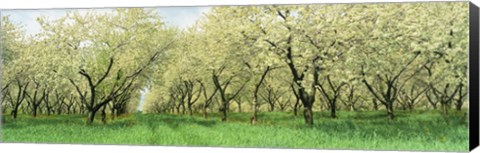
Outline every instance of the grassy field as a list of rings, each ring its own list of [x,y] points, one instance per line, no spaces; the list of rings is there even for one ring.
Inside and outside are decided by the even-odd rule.
[[[315,114],[315,127],[305,127],[302,116],[296,116],[286,113],[275,112],[259,114],[261,120],[254,127],[248,123],[250,114],[242,113],[229,113],[229,122],[221,123],[215,113],[208,120],[201,117],[180,116],[160,114],[137,114],[123,117],[115,120],[105,125],[98,123],[88,127],[84,122],[85,116],[42,116],[35,118],[28,116],[21,116],[14,121],[5,115],[2,132],[2,142],[9,142],[64,143],[101,144],[163,145],[186,146],[209,146],[287,148],[355,149],[397,150],[448,151],[468,151],[468,120],[462,115],[454,115],[446,117],[437,112],[417,112],[413,113],[397,112],[397,118],[393,121],[387,120],[383,112],[339,112],[337,119],[328,118],[328,112]]]

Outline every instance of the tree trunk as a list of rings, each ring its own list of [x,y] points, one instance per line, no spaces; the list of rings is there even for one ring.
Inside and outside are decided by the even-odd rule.
[[[312,106],[306,106],[305,104],[304,109],[304,118],[307,125],[312,126],[313,126],[313,115]]]
[[[446,104],[441,105],[443,106],[443,110],[445,115],[448,115],[448,105]]]
[[[102,109],[101,115],[102,119],[101,119],[103,124],[106,124],[107,120],[106,119],[106,106],[108,105],[104,105]]]
[[[52,106],[48,103],[50,102],[49,99],[49,93],[46,93],[46,89],[44,89],[43,100],[45,104],[46,108],[46,112],[47,116],[50,116],[52,113],[53,112],[54,114],[53,109],[54,106]]]
[[[377,99],[373,99],[374,109],[376,111],[378,111],[378,106]]]
[[[330,109],[331,111],[331,116],[332,118],[336,118],[337,117],[336,114],[336,102],[332,102],[331,105]]]
[[[259,102],[255,101],[253,108],[253,113],[251,119],[251,124],[255,124],[257,122],[258,114],[258,106],[259,108],[258,103]],[[254,99],[256,100],[258,99]]]
[[[185,114],[186,113],[186,109],[184,104],[181,105],[182,109],[182,114]]]
[[[414,108],[413,102],[412,104],[408,104],[408,108],[411,112],[415,109]]]
[[[38,105],[37,106],[34,102],[33,107],[33,117],[37,117],[37,113]]]
[[[230,103],[231,105],[230,101],[229,101],[226,106],[226,111],[229,112],[230,112]]]
[[[218,74],[215,74],[215,70],[212,76],[213,82],[217,88],[220,92],[221,102],[221,106],[222,120],[224,123],[227,119],[227,112],[229,108],[229,103],[230,105],[231,100],[238,96],[238,95],[243,89],[244,88],[248,81],[243,83],[241,87],[235,92],[231,95],[227,95],[225,92],[227,89],[228,85],[233,78],[234,77],[230,77],[225,83],[225,85],[222,85],[219,80],[218,77],[219,77]]]
[[[11,113],[14,120],[15,119],[17,118],[18,110],[18,106],[16,106],[12,111]]]
[[[188,104],[188,111],[190,116],[193,116],[193,113],[191,104]]]
[[[80,114],[85,114],[85,110],[84,112],[85,109],[83,105],[81,105],[79,110]]]
[[[387,114],[389,119],[392,120],[394,119],[393,104],[391,103],[387,103],[386,107],[387,109]]]
[[[222,117],[221,120],[222,121],[224,122],[227,121],[227,109],[225,105],[224,104],[223,108],[221,108]]]
[[[238,103],[237,101],[238,107],[238,112],[241,113],[242,112],[241,103]]]
[[[60,115],[62,112],[62,110],[60,109],[57,110],[57,115]]]
[[[111,119],[114,120],[116,115],[119,115],[117,114],[116,114],[115,107],[112,106],[111,111]]]
[[[208,106],[204,105],[203,110],[203,115],[206,120],[208,118],[207,107]]]
[[[115,113],[115,117],[119,118],[118,117],[122,114],[122,111],[116,110]]]
[[[297,96],[296,102],[293,109],[294,113],[294,116],[297,116],[298,114],[298,108],[300,100],[299,100]]]
[[[255,101],[253,107],[253,112],[252,119],[254,119],[256,121],[258,117],[257,112],[258,114],[258,100],[255,96],[254,101]]]
[[[461,110],[463,103],[463,98],[468,95],[465,93],[463,93],[463,83],[460,83],[458,89],[458,94],[459,96],[457,100],[456,101],[456,109],[457,111],[461,111]]]
[[[251,124],[254,125],[256,124],[257,120],[257,115],[258,117],[256,109],[256,107],[253,113],[253,115],[250,119]]]
[[[47,116],[49,116],[53,113],[55,112],[51,109],[53,108],[47,108],[49,107],[46,108],[47,112]]]
[[[285,105],[279,105],[280,108],[279,108],[281,112],[284,112],[285,110]]]
[[[457,112],[458,111],[462,111],[461,110],[463,104],[464,103],[460,101],[462,100],[457,100],[456,107]]]
[[[92,110],[94,111],[90,111],[89,114],[87,122],[88,125],[91,125],[93,123],[95,115],[97,110]]]
[[[266,76],[271,69],[270,70],[270,66],[267,66],[260,79],[258,83],[256,84],[254,92],[254,106],[253,115],[251,119],[252,124],[255,124],[257,120],[258,116],[258,114],[257,116],[259,102],[258,101],[258,93],[260,88],[263,83],[263,82],[266,77]]]

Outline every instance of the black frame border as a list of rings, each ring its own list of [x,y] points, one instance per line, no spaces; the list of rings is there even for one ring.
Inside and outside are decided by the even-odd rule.
[[[480,138],[479,135],[480,128],[479,127],[479,62],[480,64],[479,57],[479,19],[480,21],[479,14],[479,7],[474,4],[475,3],[470,2],[469,9],[469,69],[469,140],[469,150],[471,151],[477,147],[478,147]]]

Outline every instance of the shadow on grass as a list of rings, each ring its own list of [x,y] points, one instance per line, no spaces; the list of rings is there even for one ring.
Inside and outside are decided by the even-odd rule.
[[[40,115],[36,117],[33,117],[29,115],[20,115],[15,119],[14,119],[9,115],[4,115],[3,118],[2,127],[5,128],[24,128],[29,126],[50,125],[66,125],[64,124],[73,125],[85,125],[85,121],[81,119],[83,117],[80,115],[53,115],[49,116],[45,115]]]
[[[86,115],[56,115],[48,116],[44,115],[34,118],[29,115],[21,115],[15,120],[8,115],[4,115],[2,125],[4,128],[17,129],[27,127],[45,125],[62,125],[92,127],[103,127],[116,129],[119,128],[126,128],[140,125],[147,126],[151,128],[155,128],[159,126],[165,126],[174,129],[184,126],[201,126],[210,128],[220,124],[225,124],[220,121],[220,114],[216,113],[212,113],[207,120],[199,115],[190,116],[186,115],[168,114],[135,114],[110,120],[107,124],[102,124],[98,117],[92,126],[86,125]],[[365,129],[360,126],[369,127],[395,128],[407,126],[416,126],[411,128],[407,127],[404,129],[416,129],[418,125],[433,126],[445,126],[454,127],[468,125],[468,118],[463,117],[461,112],[457,115],[453,113],[449,116],[444,116],[436,112],[409,112],[397,111],[395,120],[391,121],[387,118],[386,112],[382,111],[374,112],[347,112],[341,111],[337,112],[338,118],[331,118],[330,114],[327,110],[326,112],[315,112],[314,116],[315,120],[314,128],[331,130],[340,129],[350,130]],[[301,128],[309,128],[304,123],[303,115],[301,113],[295,116],[290,112],[260,112],[258,115],[259,119],[257,123],[258,126],[266,126],[287,127],[296,129]],[[241,123],[249,125],[251,113],[232,113],[228,115],[227,123]]]
[[[218,121],[216,121],[212,119],[205,119],[192,116],[180,116],[168,114],[145,114],[138,117],[137,116],[137,121],[145,123],[148,123],[145,125],[152,126],[165,126],[165,125],[173,129],[177,128],[184,125],[197,125],[207,127],[212,127],[216,125]]]

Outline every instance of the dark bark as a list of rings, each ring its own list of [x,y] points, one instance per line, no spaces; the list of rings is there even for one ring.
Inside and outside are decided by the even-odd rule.
[[[286,39],[278,42],[274,42],[270,40],[266,39],[264,41],[274,48],[276,53],[284,60],[290,71],[292,75],[292,80],[297,88],[297,92],[302,103],[304,108],[304,116],[306,124],[310,126],[313,125],[313,116],[312,107],[315,100],[315,86],[317,83],[318,76],[320,71],[320,67],[318,67],[317,61],[321,59],[319,55],[314,57],[311,59],[302,59],[305,61],[312,64],[314,67],[305,66],[303,71],[299,71],[299,66],[295,64],[294,60],[292,43],[293,41],[293,36],[291,33]],[[289,10],[283,11],[278,10],[277,13],[278,17],[282,19],[286,24],[283,24],[286,29],[290,32],[294,29],[288,24],[289,16],[291,15]],[[305,74],[310,71],[312,73],[314,82],[307,86],[300,83],[303,82]],[[324,50],[313,42],[312,43],[319,51]],[[266,30],[262,27],[259,26],[263,34],[267,34]],[[284,43],[285,47],[280,47],[279,42]],[[311,93],[307,92],[306,88],[310,88]],[[331,46],[333,46],[334,42]]]
[[[330,108],[331,116],[332,118],[336,118],[337,117],[336,114],[336,102],[332,102]]]
[[[391,102],[390,102],[385,105],[387,108],[387,114],[389,119],[393,120],[395,116],[393,111],[394,111],[393,107],[393,103]]]
[[[89,112],[89,117],[86,124],[92,124],[94,120],[95,113],[102,107],[110,102],[114,99],[128,92],[130,88],[133,88],[134,83],[138,77],[145,70],[152,64],[157,60],[162,50],[170,46],[173,43],[169,43],[165,48],[161,49],[153,54],[146,63],[142,65],[132,73],[126,76],[123,76],[122,69],[119,69],[116,77],[109,93],[103,93],[103,97],[97,97],[97,86],[101,84],[109,75],[111,70],[114,63],[113,57],[110,57],[108,66],[105,71],[100,78],[96,81],[93,80],[92,76],[83,69],[81,69],[78,73],[82,76],[88,81],[90,97],[89,101],[85,103],[86,108]],[[81,91],[72,79],[69,79],[75,86],[80,96],[86,97],[86,92],[81,92]],[[117,46],[113,48],[116,49],[122,47],[126,43],[122,43]]]
[[[464,90],[463,90],[465,86],[464,87],[463,83],[460,83],[458,89],[459,87],[458,92],[458,98],[454,100],[456,100],[456,104],[455,106],[457,111],[460,111],[461,110],[464,103],[464,100],[467,96],[467,92],[468,94],[467,90],[465,93]]]
[[[76,113],[75,110],[76,110],[74,106],[75,106],[76,102],[75,100],[75,96],[74,95],[70,95],[70,97],[68,103],[66,103],[66,108],[67,114],[72,114],[70,113],[74,114]],[[80,113],[82,113],[81,111]]]
[[[27,92],[26,95],[29,101],[32,105],[32,115],[33,117],[37,117],[37,115],[38,109],[40,105],[44,99],[47,93],[46,90],[47,90],[45,86],[45,88],[41,94],[41,96],[39,95],[41,91],[39,91],[40,89],[40,83],[33,79],[34,84],[34,88],[33,95],[29,95]]]
[[[44,90],[44,102],[47,116],[49,116],[53,113],[54,113],[53,107],[55,107],[55,105],[51,104],[50,105],[50,101],[49,97],[50,99],[49,93],[51,93],[46,91],[48,90]]]
[[[312,105],[306,105],[308,106],[304,106],[304,117],[306,124],[312,126],[314,123],[313,116]]]
[[[454,87],[454,91],[453,91],[449,93],[449,89],[451,88],[449,83],[448,83],[443,86],[440,86],[444,89],[443,90],[438,88],[436,82],[433,82],[429,84],[430,91],[429,89],[426,93],[426,97],[428,101],[434,109],[437,109],[437,104],[440,103],[444,114],[448,114],[448,110],[452,101],[458,92],[460,94],[459,97],[461,97],[466,96],[464,92],[462,95],[462,89],[463,85],[464,84],[460,83]],[[423,66],[427,71],[429,76],[432,77],[433,75],[432,70],[435,63],[433,62]],[[457,109],[461,109],[461,104],[457,104]],[[444,57],[442,53],[438,53],[439,56],[440,54],[440,58]],[[451,44],[449,44],[449,47],[451,47]]]
[[[357,111],[357,109],[356,105],[360,98],[360,97],[355,95],[355,86],[351,84],[347,86],[348,88],[348,94],[347,94],[345,99],[344,99],[341,97],[339,97],[340,99],[344,104],[350,111]]]
[[[263,72],[261,76],[259,81],[255,84],[255,89],[253,94],[254,102],[253,107],[252,122],[256,122],[258,118],[258,113],[260,105],[258,95],[258,91],[259,93],[260,88],[264,81],[268,73],[271,69],[270,66],[267,66],[265,70]]]
[[[295,96],[296,101],[293,107],[294,116],[297,116],[298,112],[298,108],[300,103],[300,100],[299,95],[298,95],[294,86],[294,84],[290,84],[292,85],[290,86]]]
[[[229,86],[231,81],[233,78],[233,76],[229,78],[225,81],[225,83],[221,83],[219,79],[220,75],[222,72],[224,68],[223,66],[219,71],[213,71],[212,75],[212,79],[214,83],[214,84],[218,89],[220,93],[221,103],[221,108],[219,109],[222,114],[221,121],[226,121],[227,119],[227,112],[230,101],[239,95],[239,94],[243,89],[247,83],[249,81],[244,82],[241,86],[241,87],[237,89],[234,93],[235,94],[227,94],[226,91]]]
[[[177,109],[177,113],[180,114],[185,114],[186,110],[185,104],[188,94],[187,96],[187,91],[180,82],[173,86],[175,87],[172,87],[171,96],[174,100],[175,102],[179,102],[176,105]]]
[[[299,106],[300,102],[300,99],[296,99],[296,101],[294,105],[293,112],[294,112],[294,116],[297,116],[298,112],[298,109],[300,105]]]
[[[103,124],[106,124],[107,123],[106,108],[107,105],[103,105],[101,113],[101,120]]]
[[[438,101],[434,99],[431,92],[433,91],[429,90],[428,90],[425,95],[426,95],[427,100],[434,110],[435,110],[437,109]]]
[[[7,108],[7,104],[8,104],[6,101],[7,96],[8,98],[7,93],[11,92],[9,90],[10,88],[9,87],[11,84],[11,82],[9,82],[2,88],[1,93],[1,97],[0,106],[2,109],[2,114],[6,113]]]
[[[428,86],[423,88],[423,89],[418,90],[418,88],[416,84],[412,84],[412,85],[409,90],[410,91],[400,91],[399,103],[405,108],[403,109],[409,109],[407,110],[413,111],[413,110],[415,106],[419,101],[420,97],[430,88]]]
[[[119,115],[127,113],[126,112],[127,103],[131,98],[131,94],[135,88],[130,88],[132,89],[127,89],[128,91],[121,95],[113,99],[110,106],[112,119],[112,121],[115,117],[116,116],[118,117]]]
[[[181,102],[182,114],[186,114],[186,109],[185,104],[183,99],[182,102],[183,100],[182,104]]]
[[[94,120],[95,116],[97,110],[93,110],[89,112],[88,121],[87,119],[87,124],[92,124]]]
[[[63,113],[64,111],[63,109],[67,109],[67,104],[65,102],[66,97],[62,94],[64,93],[59,92],[55,88],[54,93],[56,101],[56,105],[51,107],[53,108],[51,109],[54,109],[55,107],[57,115],[59,115]],[[66,110],[65,110],[65,112],[69,112]]]
[[[387,110],[387,114],[388,118],[393,120],[394,118],[393,110],[394,108],[393,106],[395,101],[397,97],[398,92],[397,89],[399,88],[394,87],[392,81],[388,80],[386,84],[387,84],[387,90],[385,91],[379,91],[375,90],[364,78],[363,82],[367,87],[367,88],[376,98],[378,100],[385,106]]]
[[[286,59],[285,60],[290,71],[291,71],[293,78],[293,82],[296,84],[297,88],[297,92],[302,103],[304,107],[304,118],[307,125],[311,126],[314,124],[313,117],[312,107],[315,99],[315,86],[317,83],[320,68],[315,66],[317,65],[315,64],[313,70],[314,82],[310,87],[313,92],[311,93],[306,92],[305,87],[305,86],[301,84],[307,71],[310,68],[306,67],[305,67],[303,72],[299,73],[296,66],[294,65],[294,61],[292,53],[293,48],[290,45],[285,51],[286,55]],[[291,44],[292,40],[292,36],[289,36],[287,40],[287,44]],[[319,58],[317,55],[312,61],[314,64]],[[270,43],[273,47],[277,47],[276,43],[271,42]]]
[[[113,58],[110,58],[108,67],[101,77],[95,82],[94,81],[92,77],[86,71],[82,69],[78,73],[83,76],[88,82],[89,87],[90,99],[86,105],[86,107],[89,112],[89,116],[87,122],[87,124],[92,124],[95,118],[95,114],[98,110],[116,97],[121,89],[121,88],[116,89],[114,88],[118,85],[117,84],[113,85],[112,89],[109,95],[102,97],[103,100],[97,100],[97,91],[96,89],[98,85],[102,83],[105,78],[109,75],[114,62]],[[75,86],[80,96],[82,96],[86,97],[86,93],[82,95],[82,93],[78,87],[71,78],[70,80]],[[117,80],[118,82],[121,78],[120,77],[120,73],[117,73]],[[119,86],[123,86],[127,82],[126,80]],[[129,82],[131,83],[127,86],[130,86],[132,82]],[[101,101],[98,104],[97,101]]]
[[[283,100],[281,103],[279,100],[278,104],[280,105],[278,105],[281,112],[284,112],[286,109],[289,104],[290,106],[291,101],[290,103],[291,97],[291,95],[289,95],[287,99],[288,100]]]
[[[235,99],[235,102],[237,105],[238,112],[241,113],[242,111],[241,103],[241,99],[239,97],[236,101]]]
[[[377,99],[373,98],[375,99],[372,99],[373,107],[375,111],[378,111],[378,104]]]
[[[459,90],[459,85],[454,87],[454,91],[453,91],[449,93],[449,90],[451,87],[449,83],[448,83],[444,85],[446,86],[441,87],[444,89],[441,92],[437,87],[432,84],[431,84],[430,88],[432,89],[432,92],[436,100],[439,101],[442,107],[443,111],[445,115],[448,115],[448,110],[450,107],[450,105],[453,100],[453,99]]]
[[[265,88],[266,95],[261,95],[262,98],[268,103],[270,107],[269,106],[269,111],[272,112],[274,111],[277,105],[278,104],[280,103],[279,100],[284,93],[278,89],[274,89],[271,85],[268,84]]]
[[[183,81],[184,85],[186,91],[185,92],[187,97],[186,98],[187,105],[189,114],[191,117],[193,114],[192,106],[197,102],[200,97],[201,91],[201,87],[195,91],[194,89],[195,87],[195,82],[190,80],[186,80],[188,81]],[[195,99],[194,97],[195,95]]]
[[[90,114],[90,116],[87,122],[87,124],[93,124],[95,113],[99,110],[94,108],[95,107],[101,107],[99,104],[95,105],[96,101],[96,88],[108,75],[113,65],[113,58],[110,58],[109,66],[108,67],[106,71],[100,79],[95,83],[94,83],[92,78],[91,77],[85,70],[81,69],[79,73],[87,79],[89,85],[90,99],[90,100],[87,106],[87,110],[89,110]]]
[[[406,82],[418,73],[421,69],[416,70],[408,77],[404,80],[400,81],[400,78],[411,64],[415,61],[420,54],[420,52],[416,52],[415,56],[407,62],[405,66],[396,73],[394,74],[383,74],[383,76],[379,74],[375,76],[378,81],[376,81],[377,87],[375,87],[364,78],[362,81],[367,88],[370,93],[385,106],[387,110],[387,114],[388,118],[393,120],[394,116],[393,111],[394,107],[393,107],[398,97],[399,92],[403,87]],[[365,78],[364,66],[362,65],[361,70],[362,70],[362,74]],[[387,86],[384,88],[377,86]]]
[[[28,81],[24,86],[19,79],[16,79],[17,86],[18,88],[17,95],[15,99],[13,99],[13,97],[10,92],[6,95],[9,97],[12,107],[12,109],[11,114],[13,119],[16,119],[17,117],[18,111],[20,106],[24,100],[26,96],[27,91],[26,91],[28,87],[29,83]]]
[[[203,93],[205,100],[205,101],[203,105],[203,115],[205,119],[206,117],[207,119],[208,115],[207,109],[213,101],[214,97],[218,91],[218,89],[215,85],[214,89],[215,88],[213,92],[208,96],[206,88],[204,84],[204,83],[199,80],[198,81],[200,84],[202,91],[203,89]]]
[[[110,104],[106,104],[109,106],[110,110],[110,117],[112,121],[115,120],[116,114],[115,113],[116,111],[114,110],[116,110],[114,106],[113,105],[115,104],[111,103]],[[158,106],[154,106],[154,109],[157,109]],[[158,113],[157,111],[156,113]]]
[[[319,90],[327,101],[329,105],[332,119],[337,117],[336,112],[336,105],[338,98],[339,98],[341,89],[347,83],[341,83],[337,85],[331,81],[329,74],[326,78],[328,85],[329,88],[324,88],[324,85],[319,83],[317,87],[318,87],[317,89]]]
[[[87,104],[87,97],[88,93],[85,91],[86,92],[82,92],[80,88],[75,82],[75,81],[72,80],[74,79],[69,78],[70,83],[74,86],[76,90],[80,100],[80,106],[79,110],[81,114],[84,114],[85,107]],[[74,98],[72,95],[70,98],[70,100],[71,102]]]

